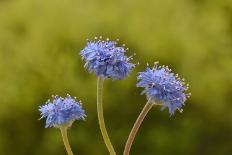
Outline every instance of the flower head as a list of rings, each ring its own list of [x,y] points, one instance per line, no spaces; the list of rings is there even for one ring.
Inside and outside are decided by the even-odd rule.
[[[49,127],[56,127],[65,126],[70,127],[75,120],[84,120],[85,116],[86,118],[85,112],[82,108],[82,106],[74,99],[69,95],[66,96],[68,97],[63,98],[59,96],[53,96],[53,100],[52,101],[48,100],[47,104],[44,105],[39,107],[39,111],[41,112],[41,118],[46,118],[46,128]]]
[[[107,40],[105,41],[101,40],[97,40],[97,38],[96,37],[94,41],[89,41],[88,39],[86,47],[79,53],[82,57],[82,59],[86,61],[85,66],[86,69],[87,67],[90,73],[94,71],[97,76],[105,78],[111,78],[115,80],[120,80],[126,77],[130,73],[132,69],[135,65],[134,64],[129,62],[132,58],[133,57],[129,57],[125,56],[126,49],[124,47],[120,47],[116,46],[117,42]]]
[[[154,101],[162,104],[162,108],[163,110],[166,106],[169,110],[170,115],[173,115],[176,109],[177,110],[182,111],[182,107],[188,96],[189,98],[190,94],[189,94],[184,93],[188,90],[188,84],[186,87],[184,84],[184,80],[182,80],[177,76],[179,75],[174,75],[168,67],[158,67],[158,63],[155,63],[154,68],[149,68],[148,66],[145,72],[140,72],[137,79],[140,81],[137,83],[137,87],[141,87],[145,88],[142,94],[146,94],[148,99],[150,99]]]

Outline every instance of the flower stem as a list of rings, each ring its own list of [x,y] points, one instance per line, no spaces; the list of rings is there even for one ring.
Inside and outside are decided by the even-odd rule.
[[[66,150],[68,154],[69,155],[73,155],[73,153],[70,146],[67,134],[67,127],[60,127],[61,132],[63,140]]]
[[[127,141],[125,147],[123,155],[129,155],[132,144],[139,129],[144,119],[151,108],[152,108],[153,104],[154,103],[149,102],[151,101],[149,99],[148,101],[141,112],[136,121],[131,131]]]
[[[110,154],[111,155],[116,155],[116,154],[113,147],[107,132],[105,125],[103,111],[102,97],[103,87],[104,79],[100,77],[99,76],[97,83],[97,106],[98,118],[101,132],[106,146]]]

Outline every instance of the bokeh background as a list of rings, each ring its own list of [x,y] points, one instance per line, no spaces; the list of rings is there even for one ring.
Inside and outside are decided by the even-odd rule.
[[[109,80],[105,82],[104,95],[104,104],[106,124],[113,143],[118,154],[122,154],[126,139],[135,120],[146,101],[145,96],[140,95],[141,89],[135,87],[137,72],[144,70],[147,62],[151,64],[155,61],[159,61],[161,65],[167,65],[186,79],[190,86],[191,97],[187,102],[182,114],[178,113],[173,117],[169,117],[167,110],[160,112],[159,108],[153,108],[144,122],[133,146],[131,155],[232,155],[232,16],[232,0],[226,0],[101,0],[0,0],[0,155],[66,155],[58,128],[44,129],[44,120],[39,121],[38,106],[42,104],[53,94],[64,95],[68,93],[82,101],[88,116],[86,121],[75,123],[69,133],[70,141],[75,154],[84,155],[107,155],[108,153],[104,145],[97,122],[96,105],[96,77],[85,70],[78,52],[85,47],[87,38],[92,39],[96,36],[108,37],[113,40],[120,39],[119,44],[125,43],[129,50],[128,55],[137,54],[132,61],[141,63],[126,80],[119,81]]]

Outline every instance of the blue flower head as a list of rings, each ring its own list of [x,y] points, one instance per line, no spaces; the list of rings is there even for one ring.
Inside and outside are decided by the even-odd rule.
[[[162,110],[167,107],[169,110],[170,115],[174,114],[175,110],[179,110],[181,113],[185,100],[186,102],[186,98],[190,96],[190,94],[186,94],[187,88],[188,90],[188,84],[186,87],[184,84],[184,79],[181,80],[178,76],[179,75],[174,75],[169,68],[164,66],[159,66],[158,68],[158,63],[155,63],[154,68],[149,68],[148,66],[145,72],[140,72],[137,78],[140,81],[137,83],[137,87],[143,87],[144,89],[143,93],[141,94],[146,94],[147,98],[152,100],[156,102],[157,103],[161,103],[162,105]]]
[[[81,104],[79,103],[69,95],[66,96],[68,97],[63,98],[59,96],[53,96],[53,100],[52,101],[48,100],[46,104],[42,106],[39,107],[39,111],[41,112],[41,118],[46,118],[46,128],[49,127],[59,127],[63,126],[70,127],[75,120],[84,120],[85,116],[86,118],[85,112],[82,108]]]
[[[82,57],[82,59],[86,61],[85,66],[86,69],[87,67],[90,73],[94,71],[96,75],[96,76],[104,78],[104,79],[111,78],[115,80],[120,80],[126,77],[130,73],[132,69],[135,65],[134,64],[129,62],[132,58],[133,57],[129,57],[125,56],[126,49],[124,47],[120,47],[116,46],[118,42],[111,41],[110,42],[108,38],[106,41],[101,40],[101,36],[99,40],[98,41],[96,37],[94,41],[87,41],[87,45],[86,46],[80,53]]]

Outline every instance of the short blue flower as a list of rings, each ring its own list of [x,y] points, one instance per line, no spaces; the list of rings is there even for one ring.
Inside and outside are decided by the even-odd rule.
[[[84,120],[85,116],[86,118],[85,112],[82,108],[82,106],[74,99],[69,95],[68,94],[66,98],[63,98],[59,96],[54,96],[52,101],[48,100],[48,102],[44,105],[39,107],[39,111],[41,112],[41,118],[46,118],[46,128],[49,127],[58,127],[65,126],[70,127],[75,120]]]
[[[125,56],[126,49],[123,48],[125,47],[118,47],[116,46],[117,42],[107,40],[105,41],[100,40],[96,40],[97,38],[93,41],[87,41],[87,45],[86,46],[80,53],[82,57],[82,59],[86,61],[85,66],[86,69],[87,67],[90,73],[94,71],[96,75],[96,76],[104,78],[104,79],[111,78],[115,80],[120,80],[126,77],[130,73],[132,69],[135,65],[134,64],[129,62],[132,58],[133,57],[129,57]]]
[[[140,81],[137,83],[137,87],[141,87],[145,88],[142,94],[146,94],[148,99],[150,99],[154,101],[162,104],[162,111],[166,106],[169,110],[170,115],[173,115],[176,109],[177,110],[182,111],[182,108],[187,97],[191,96],[190,95],[185,93],[189,87],[184,85],[184,80],[182,80],[177,76],[179,75],[174,75],[168,67],[158,67],[158,63],[155,63],[154,68],[152,69],[148,67],[147,68],[145,72],[140,72],[137,78]]]

